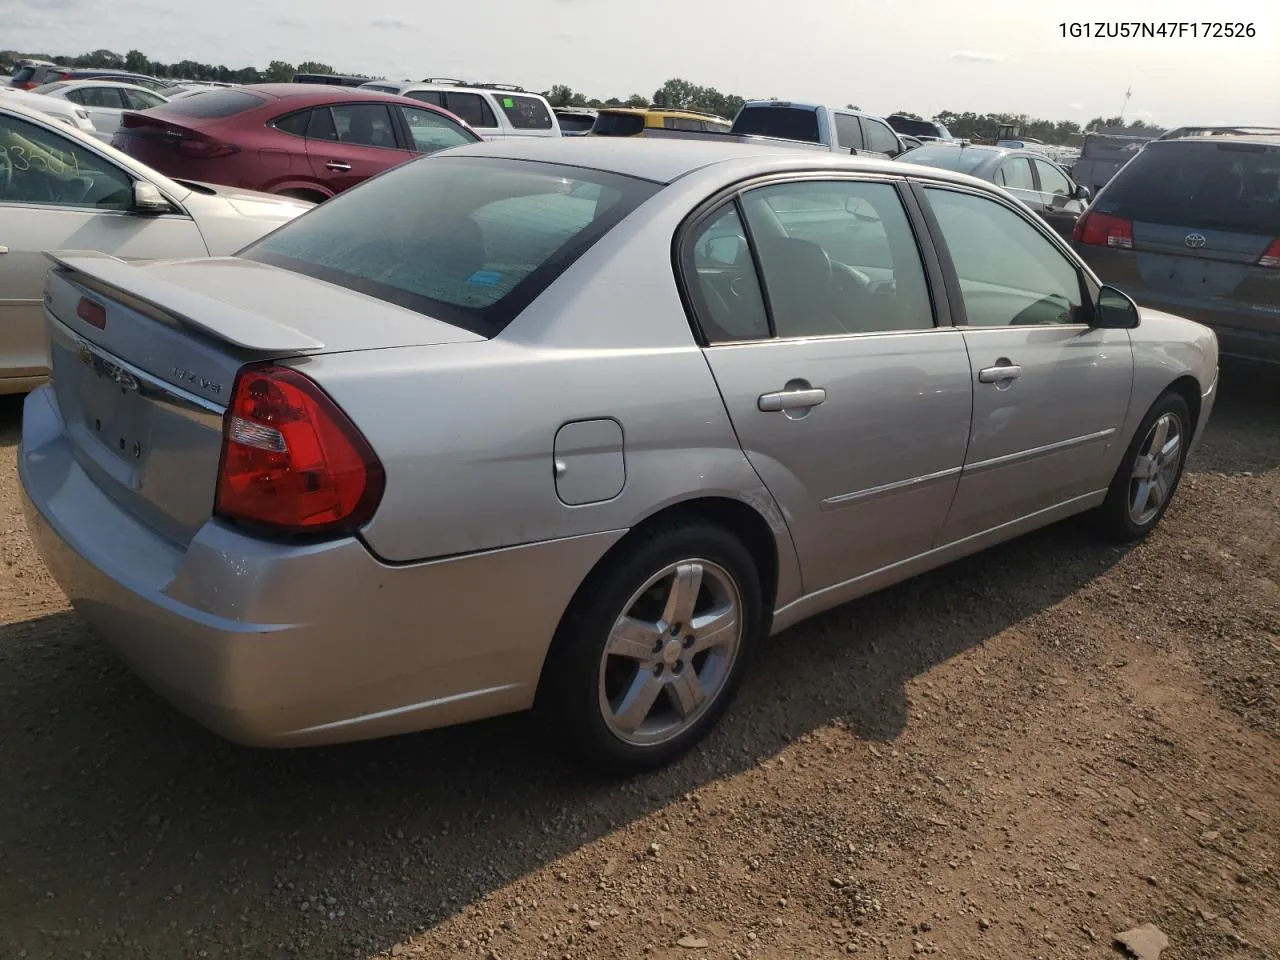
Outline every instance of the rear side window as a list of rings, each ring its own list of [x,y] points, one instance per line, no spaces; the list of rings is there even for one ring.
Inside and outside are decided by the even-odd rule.
[[[296,136],[303,137],[307,136],[307,130],[312,111],[308,110],[302,110],[273,120],[270,125],[283,132]]]
[[[497,95],[498,103],[514,129],[547,130],[552,128],[551,114],[546,105],[540,98],[527,96]]]
[[[226,118],[262,106],[265,102],[261,97],[238,90],[214,89],[196,96],[188,97],[166,103],[162,108],[166,114],[185,117],[209,119]]]
[[[816,143],[820,142],[817,112],[811,108],[759,106],[743,108],[734,123],[735,133],[764,136]]]
[[[1280,148],[1238,142],[1166,141],[1149,144],[1113,178],[1094,204],[1098,211],[1133,221],[1183,227],[1222,230],[1275,237],[1280,236]]]
[[[450,91],[446,93],[444,107],[475,128],[494,128],[498,126],[496,118],[483,97],[479,94]]]
[[[92,86],[77,89],[69,92],[67,96],[75,102],[85,106],[101,108],[118,109],[123,109],[125,105],[119,88],[100,86]]]
[[[36,71],[36,67],[30,66],[25,66],[15,71],[12,77],[12,81],[15,85],[29,82]]]
[[[444,103],[443,95],[439,91],[419,90],[404,94],[406,97],[436,106],[443,107]]]
[[[591,129],[594,123],[594,118],[587,115],[570,115],[560,114],[558,118],[561,129],[564,131],[585,133]]]
[[[495,335],[586,250],[661,186],[652,182],[574,167],[487,158],[442,156],[405,164],[329,201],[242,251],[240,256],[324,280],[488,336]]]
[[[610,136],[633,136],[641,134],[645,127],[645,119],[643,115],[631,113],[600,112],[591,130],[591,134]]]

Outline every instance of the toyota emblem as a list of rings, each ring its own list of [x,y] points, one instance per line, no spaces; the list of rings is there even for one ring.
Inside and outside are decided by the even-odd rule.
[[[1204,247],[1207,241],[1204,235],[1197,233],[1191,233],[1184,238],[1184,242],[1187,247],[1193,249],[1199,249]]]

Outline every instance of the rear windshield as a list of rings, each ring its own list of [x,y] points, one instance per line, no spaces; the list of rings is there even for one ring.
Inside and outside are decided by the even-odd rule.
[[[239,256],[320,279],[433,317],[486,336],[496,335],[563,271],[630,212],[660,189],[657,183],[576,167],[488,158],[440,156],[410,162],[335,197],[240,252]]]
[[[912,163],[969,174],[991,158],[991,154],[985,151],[964,148],[924,145],[902,153],[897,159],[902,162]]]
[[[592,134],[610,136],[634,136],[642,133],[645,127],[645,118],[642,114],[626,113],[601,112],[596,119],[591,130]]]
[[[37,68],[33,66],[25,66],[16,70],[12,76],[12,82],[20,84],[29,81],[34,74]]]
[[[816,143],[820,142],[817,112],[812,108],[781,107],[775,106],[743,107],[733,123],[733,130],[736,134],[764,136]]]
[[[945,130],[938,125],[932,122],[902,117],[892,117],[888,122],[895,131],[918,137],[947,137]]]
[[[1202,141],[1167,141],[1151,143],[1113,178],[1094,203],[1098,211],[1138,222],[1259,234],[1274,238],[1280,236],[1280,147],[1236,142]]]
[[[563,115],[558,115],[558,120],[562,130],[573,132],[585,132],[591,130],[595,120],[593,117],[584,115]]]
[[[536,97],[503,94],[499,92],[494,95],[514,129],[551,130],[553,125],[550,111],[544,101]]]
[[[262,106],[266,101],[259,97],[242,91],[223,89],[211,89],[194,96],[186,97],[163,104],[160,109],[167,115],[209,119],[229,117],[248,110]]]

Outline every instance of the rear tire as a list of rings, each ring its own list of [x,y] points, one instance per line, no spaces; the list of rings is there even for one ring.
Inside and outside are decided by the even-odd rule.
[[[1106,499],[1095,516],[1103,533],[1116,540],[1130,542],[1142,539],[1157,525],[1172,501],[1182,474],[1192,427],[1187,403],[1177,392],[1167,391],[1158,398],[1140,424],[1111,483]]]
[[[586,579],[558,630],[542,674],[537,707],[547,731],[588,766],[610,774],[631,774],[662,767],[682,755],[708,734],[732,702],[762,632],[763,606],[759,573],[745,545],[721,527],[699,518],[660,524],[639,533]]]

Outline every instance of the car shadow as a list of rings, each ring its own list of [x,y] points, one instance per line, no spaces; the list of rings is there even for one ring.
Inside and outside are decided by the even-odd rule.
[[[510,881],[549,864],[693,791],[773,757],[790,741],[837,722],[864,741],[892,742],[908,727],[910,682],[1069,596],[1122,559],[1126,549],[1103,543],[1081,521],[1066,521],[811,619],[766,644],[734,707],[703,746],[667,770],[619,782],[588,775],[557,755],[553,735],[517,716],[393,739],[311,750],[263,751],[233,746],[189,722],[138,682],[69,611],[0,628],[0,956],[196,956],[292,957],[369,956],[460,911]],[[1256,434],[1280,435],[1276,409],[1227,381],[1205,445],[1190,469],[1229,472],[1271,469]],[[1234,437],[1255,436],[1249,467],[1232,458]]]
[[[22,411],[25,394],[11,394],[9,395],[0,395],[0,447],[5,447],[17,445],[21,438]]]
[[[1191,472],[1237,475],[1263,473],[1280,466],[1280,367],[1240,361],[1223,360],[1220,375],[1220,393],[1211,416],[1209,430],[1213,437],[1212,445],[1201,447],[1187,468]]]

